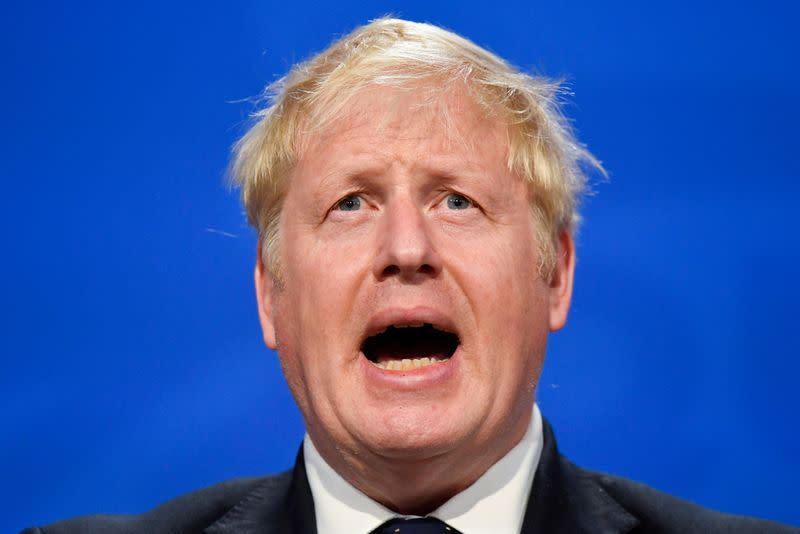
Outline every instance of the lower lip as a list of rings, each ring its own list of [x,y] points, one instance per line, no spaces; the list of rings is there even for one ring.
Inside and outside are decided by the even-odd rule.
[[[418,390],[422,388],[434,387],[450,380],[456,375],[460,360],[460,345],[449,359],[435,363],[405,371],[391,370],[380,368],[367,359],[362,352],[360,356],[361,367],[368,382],[380,386],[403,390]]]

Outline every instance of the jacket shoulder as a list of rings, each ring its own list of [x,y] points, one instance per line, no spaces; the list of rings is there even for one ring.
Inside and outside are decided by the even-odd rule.
[[[638,482],[610,475],[575,468],[581,477],[591,479],[629,513],[638,519],[639,525],[632,532],[662,533],[666,534],[677,533],[719,534],[732,532],[743,533],[752,533],[799,534],[800,529],[765,520],[749,517],[721,513],[659,491]]]
[[[259,495],[268,499],[279,500],[285,497],[291,482],[291,470],[274,476],[236,479],[217,484],[176,497],[144,513],[135,515],[93,515],[77,517],[42,527],[26,529],[20,534],[75,534],[80,533],[103,534],[184,534],[199,533],[229,512],[252,493],[258,491]]]

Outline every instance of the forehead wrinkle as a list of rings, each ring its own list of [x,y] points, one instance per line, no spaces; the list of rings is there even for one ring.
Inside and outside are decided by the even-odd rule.
[[[473,130],[469,129],[467,135],[462,135],[463,128],[447,128],[441,143],[432,150],[425,152],[424,157],[420,158],[414,162],[416,169],[420,169],[423,173],[436,175],[446,182],[451,183],[465,178],[475,182],[490,179],[496,171],[495,167],[505,169],[505,155],[498,161],[493,161],[486,156],[479,143],[498,144],[508,146],[507,138],[499,128],[493,129],[492,135],[479,137],[472,134]],[[458,143],[460,150],[451,150],[454,143]]]
[[[322,196],[330,189],[340,189],[342,184],[365,185],[364,180],[401,169],[412,175],[438,175],[451,181],[461,176],[478,178],[486,175],[487,164],[480,149],[482,143],[500,143],[508,147],[508,127],[480,107],[468,91],[458,88],[449,88],[434,94],[435,88],[419,88],[415,91],[373,86],[365,88],[354,97],[354,104],[347,114],[317,130],[304,130],[302,142],[303,149],[295,169],[313,174],[320,170],[326,171],[315,183],[315,190]],[[488,137],[477,133],[485,131],[487,120],[491,125],[491,133]],[[323,165],[325,169],[314,169]]]
[[[347,112],[337,120],[326,124],[315,132],[307,129],[306,134],[316,133],[315,137],[329,137],[334,134],[339,138],[351,131],[367,125],[372,133],[400,139],[427,139],[432,130],[444,131],[446,143],[459,142],[470,148],[476,140],[470,133],[485,120],[496,121],[475,100],[466,87],[450,84],[446,87],[431,86],[430,80],[404,87],[366,86],[347,99],[353,104]],[[398,132],[407,132],[411,135],[397,137]],[[461,128],[458,123],[465,123],[468,128]]]

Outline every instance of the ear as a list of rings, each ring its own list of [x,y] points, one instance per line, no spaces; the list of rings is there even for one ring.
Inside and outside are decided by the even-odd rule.
[[[261,251],[262,246],[258,245],[257,258],[254,274],[256,294],[258,307],[259,317],[262,329],[264,342],[269,348],[275,350],[277,347],[274,318],[273,303],[275,288],[274,280],[272,275],[264,264]]]
[[[575,264],[575,254],[574,243],[570,231],[564,230],[559,234],[556,249],[556,259],[555,266],[549,286],[549,327],[551,332],[559,330],[565,325],[571,301]]]

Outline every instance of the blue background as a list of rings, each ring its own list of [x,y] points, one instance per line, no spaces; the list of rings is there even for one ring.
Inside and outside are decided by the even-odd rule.
[[[281,377],[276,356],[262,346],[251,281],[255,245],[234,193],[223,181],[231,144],[245,131],[251,98],[290,66],[357,25],[388,12],[449,27],[524,67],[568,79],[576,97],[568,108],[582,139],[604,162],[612,176],[586,204],[573,309],[567,329],[553,336],[539,394],[541,408],[554,424],[562,450],[580,465],[631,477],[714,508],[800,524],[797,381],[800,374],[798,175],[799,88],[797,10],[791,2],[500,2],[481,4],[420,2],[244,3],[6,2],[0,10],[2,136],[0,222],[2,236],[0,338],[2,532],[88,512],[138,512],[182,492],[231,477],[275,472],[291,464],[302,434],[302,422]]]

